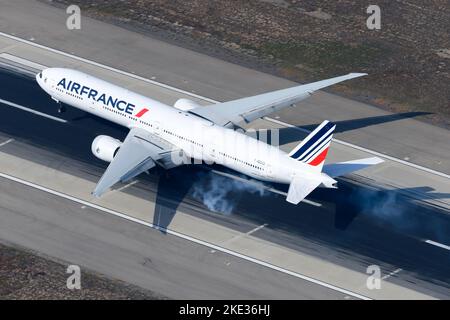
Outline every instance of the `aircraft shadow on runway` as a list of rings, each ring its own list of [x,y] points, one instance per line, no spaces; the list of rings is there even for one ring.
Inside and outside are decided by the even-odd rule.
[[[370,117],[339,121],[335,121],[336,126],[335,133],[341,133],[379,124],[385,123],[432,114],[428,112],[405,112],[396,114]],[[313,124],[294,127],[287,127],[279,128],[279,145],[282,145],[298,141],[306,137],[307,134],[303,130],[313,131],[320,123]],[[258,130],[261,132],[265,131],[264,138],[266,134],[268,139],[272,136],[270,130]]]
[[[404,214],[408,212],[413,208],[416,210],[421,207],[418,203],[424,200],[433,200],[450,198],[450,193],[435,192],[433,188],[427,186],[408,188],[397,188],[392,190],[381,188],[371,188],[362,186],[354,183],[350,178],[338,179],[339,190],[335,190],[318,189],[313,196],[317,197],[316,201],[321,201],[334,203],[335,207],[334,214],[334,225],[337,229],[346,230],[358,215],[367,215],[380,220],[380,222],[386,221],[390,223],[395,223],[400,221],[405,218]],[[334,190],[337,194],[332,194]],[[414,206],[414,201],[417,202]]]
[[[158,170],[157,171],[159,177],[158,186],[155,203],[155,209],[153,215],[153,225],[159,229],[162,233],[166,233],[166,230],[170,225],[177,211],[179,206],[184,200],[192,186],[193,180],[185,170],[177,168],[175,169],[163,172],[164,169]]]

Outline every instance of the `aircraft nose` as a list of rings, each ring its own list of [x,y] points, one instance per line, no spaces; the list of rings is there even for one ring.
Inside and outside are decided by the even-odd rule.
[[[36,75],[36,80],[38,84],[42,86],[41,83],[42,83],[42,79],[43,75],[42,76],[42,71],[40,72]]]

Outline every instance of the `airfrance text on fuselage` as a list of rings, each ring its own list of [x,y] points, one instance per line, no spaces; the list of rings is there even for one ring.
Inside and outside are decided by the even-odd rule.
[[[93,99],[94,101],[101,102],[105,105],[113,107],[122,112],[126,112],[132,116],[135,105],[122,100],[117,99],[103,93],[99,95],[98,91],[89,87],[80,85],[79,83],[70,81],[66,84],[66,78],[62,78],[57,85],[58,87],[61,86],[66,90],[73,92],[81,96],[87,95],[88,99]]]

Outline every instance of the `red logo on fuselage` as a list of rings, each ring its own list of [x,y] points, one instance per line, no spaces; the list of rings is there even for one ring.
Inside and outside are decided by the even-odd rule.
[[[135,117],[139,118],[143,116],[145,113],[149,111],[147,108],[144,108],[138,112],[135,116]]]

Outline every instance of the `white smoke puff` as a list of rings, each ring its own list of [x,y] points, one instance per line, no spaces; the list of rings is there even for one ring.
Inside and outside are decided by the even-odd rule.
[[[397,198],[397,193],[392,191],[388,191],[379,196],[375,196],[371,197],[371,201],[369,201],[370,205],[370,211],[377,215],[382,215],[388,218],[400,218],[403,214],[403,208],[399,208]]]
[[[237,192],[247,192],[261,196],[265,195],[266,191],[262,186],[255,185],[220,176],[209,171],[208,174],[202,174],[202,175],[193,186],[192,196],[203,203],[210,210],[214,212],[226,214],[231,214],[235,206],[238,199],[230,195]]]
[[[417,223],[407,214],[405,204],[398,198],[399,194],[394,190],[386,190],[382,191],[372,190],[356,190],[354,200],[358,204],[357,206],[361,209],[363,214],[368,214],[382,220],[391,225],[404,230],[410,230],[417,227]]]
[[[375,190],[364,190],[356,189],[350,196],[352,200],[357,206],[363,210],[363,212],[390,220],[400,218],[403,214],[403,208],[398,206],[397,196],[396,192],[385,190],[387,191],[382,192]]]

